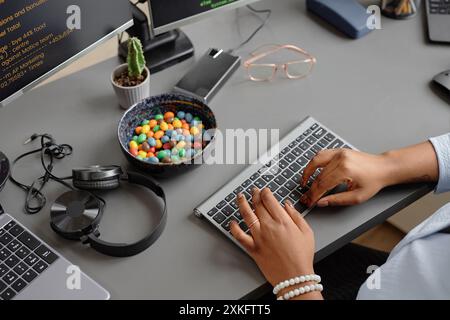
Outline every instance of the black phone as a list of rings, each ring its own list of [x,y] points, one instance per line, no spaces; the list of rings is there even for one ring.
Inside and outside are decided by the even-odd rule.
[[[221,49],[209,49],[200,59],[190,71],[178,82],[174,88],[174,91],[192,96],[206,103],[210,102],[220,89],[237,69],[240,65],[241,58],[233,55]]]

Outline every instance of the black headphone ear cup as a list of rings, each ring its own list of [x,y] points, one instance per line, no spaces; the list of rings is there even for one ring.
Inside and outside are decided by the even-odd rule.
[[[68,191],[57,198],[51,208],[51,212],[50,217],[51,221],[50,225],[54,231],[63,237],[70,240],[83,240],[85,236],[89,235],[97,231],[98,225],[103,213],[104,204],[101,199],[87,191],[77,190],[75,191]]]
[[[73,184],[76,188],[84,190],[110,190],[118,188],[120,185],[120,181],[117,177],[112,179],[93,181],[87,181],[73,180]]]

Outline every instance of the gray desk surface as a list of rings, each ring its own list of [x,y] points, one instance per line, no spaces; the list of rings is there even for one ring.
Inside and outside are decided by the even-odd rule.
[[[271,83],[253,83],[245,80],[245,73],[241,69],[221,91],[211,104],[221,128],[279,128],[282,136],[307,115],[312,115],[336,131],[362,150],[376,152],[417,142],[431,136],[450,131],[450,109],[447,101],[430,86],[430,79],[437,73],[450,68],[449,47],[426,43],[423,22],[420,17],[407,21],[382,20],[382,28],[357,41],[347,39],[307,13],[303,1],[262,1],[257,7],[272,7],[273,15],[268,24],[241,53],[265,43],[292,43],[303,47],[317,57],[317,67],[309,78],[298,81],[280,79]],[[205,166],[175,179],[162,181],[169,200],[169,217],[166,231],[151,249],[135,257],[123,259],[105,257],[79,244],[61,239],[50,230],[48,208],[33,217],[22,213],[24,194],[9,182],[0,196],[0,201],[7,210],[108,289],[114,299],[137,299],[240,298],[263,284],[264,279],[249,257],[205,222],[194,217],[191,210],[240,170],[241,166]],[[119,149],[115,134],[117,122],[122,114],[109,83],[110,72],[119,61],[113,59],[36,90],[0,111],[1,148],[11,159],[32,146],[22,147],[22,141],[35,132],[50,132],[59,142],[72,144],[76,150],[72,158],[57,166],[57,173],[66,174],[73,167],[89,164],[127,164]],[[316,233],[318,260],[430,190],[425,187],[408,186],[384,192],[367,204],[345,209],[316,210],[307,217]],[[107,194],[108,210],[101,228],[106,240],[136,240],[153,224],[148,212],[151,206],[140,201],[147,194],[141,190],[127,187],[121,192]],[[194,42],[199,57],[209,47],[232,48],[260,22],[242,8],[238,13],[231,12],[189,26],[184,29]],[[167,92],[195,61],[190,60],[151,77],[152,94]],[[38,161],[29,159],[16,171],[17,177],[30,180],[38,174]],[[45,189],[50,203],[64,190],[55,183]],[[239,37],[238,25],[244,35]]]

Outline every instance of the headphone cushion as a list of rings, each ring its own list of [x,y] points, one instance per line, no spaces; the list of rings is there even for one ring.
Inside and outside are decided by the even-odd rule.
[[[103,180],[93,181],[87,181],[75,180],[74,179],[73,184],[76,188],[84,190],[110,190],[118,188],[120,185],[120,180],[116,178],[112,178],[114,179]]]

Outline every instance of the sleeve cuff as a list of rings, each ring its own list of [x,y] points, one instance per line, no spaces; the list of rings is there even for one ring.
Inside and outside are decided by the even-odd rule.
[[[430,138],[429,140],[433,146],[437,157],[439,169],[439,178],[438,183],[435,189],[435,193],[440,193],[450,191],[450,134],[446,134],[441,136]]]

